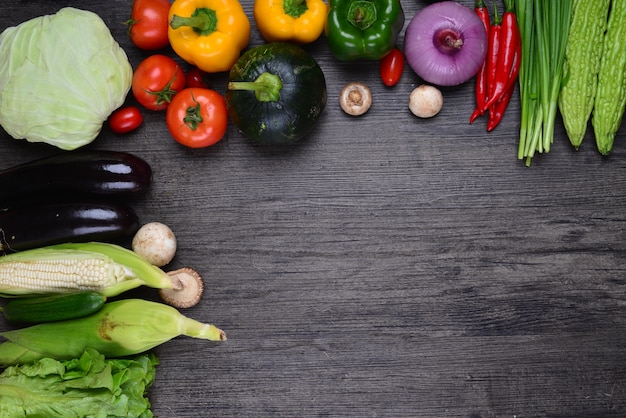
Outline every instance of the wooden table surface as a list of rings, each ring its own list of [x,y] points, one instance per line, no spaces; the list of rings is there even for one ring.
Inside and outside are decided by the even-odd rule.
[[[422,121],[408,112],[408,93],[422,82],[407,66],[399,85],[386,89],[379,79],[377,63],[342,63],[331,57],[324,37],[305,48],[317,59],[327,78],[328,106],[313,133],[296,146],[271,148],[251,144],[230,124],[226,138],[211,148],[196,150],[181,147],[168,135],[163,113],[145,112],[145,124],[127,136],[114,135],[106,126],[89,148],[128,151],[147,159],[155,172],[152,190],[131,202],[142,222],[159,221],[168,224],[178,237],[179,250],[170,268],[190,266],[205,277],[207,291],[200,305],[184,311],[189,317],[216,324],[227,332],[228,340],[217,344],[181,336],[155,349],[161,363],[149,394],[156,417],[244,416],[465,417],[626,417],[626,129],[621,128],[612,155],[603,159],[596,150],[590,128],[581,149],[573,151],[558,118],[551,152],[534,157],[530,168],[517,158],[519,106],[517,93],[501,126],[487,134],[484,118],[470,126],[467,121],[473,107],[473,82],[444,90],[445,106],[437,117]],[[94,11],[103,18],[135,67],[148,54],[131,45],[122,22],[129,18],[131,0],[79,1],[6,1],[0,11],[0,30],[68,5]],[[338,106],[338,91],[349,81],[365,81],[374,91],[374,105],[366,115],[356,118],[345,115]],[[17,141],[0,132],[1,168],[57,152],[51,147]],[[252,19],[252,0],[242,2],[252,22],[251,46],[263,43]],[[402,0],[408,22],[427,2]],[[213,75],[213,87],[223,93],[227,76]],[[140,296],[152,297],[156,293],[142,288]],[[461,1],[472,8],[473,0]]]

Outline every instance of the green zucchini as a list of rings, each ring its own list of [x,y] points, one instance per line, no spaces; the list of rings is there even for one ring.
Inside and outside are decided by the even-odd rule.
[[[298,45],[281,42],[273,42],[251,48],[242,55],[231,69],[225,97],[230,118],[242,133],[248,138],[261,144],[278,145],[291,144],[303,138],[315,127],[325,108],[327,100],[327,88],[324,74],[321,68],[312,56]]]
[[[45,295],[11,299],[7,302],[2,311],[3,315],[7,320],[13,322],[36,323],[51,322],[82,317],[96,312],[102,308],[106,301],[106,297],[98,292],[94,291],[87,291],[83,292],[47,294]]]
[[[579,0],[574,2],[574,8],[566,48],[564,66],[564,82],[559,95],[559,108],[568,137],[574,148],[578,149],[584,138],[592,111],[597,90],[597,78],[602,56],[604,35],[606,31],[610,0]]]
[[[604,42],[603,52],[598,77],[598,90],[595,99],[592,120],[597,149],[603,155],[607,155],[611,152],[616,134],[621,124],[626,104],[626,49],[623,44],[626,37],[626,0],[612,0]]]

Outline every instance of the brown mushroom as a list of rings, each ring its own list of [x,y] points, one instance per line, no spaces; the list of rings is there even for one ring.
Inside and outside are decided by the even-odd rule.
[[[358,116],[367,112],[372,104],[372,94],[368,86],[359,82],[353,82],[344,86],[339,96],[340,105],[344,112],[353,116]]]
[[[196,305],[202,298],[204,287],[203,280],[200,274],[193,269],[184,267],[167,273],[171,277],[174,287],[167,289],[159,289],[159,293],[164,302],[176,308],[188,308]]]

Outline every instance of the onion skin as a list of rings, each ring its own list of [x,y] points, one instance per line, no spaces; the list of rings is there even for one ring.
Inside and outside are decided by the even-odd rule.
[[[404,51],[407,62],[414,72],[425,81],[440,86],[454,86],[466,82],[478,72],[487,54],[487,34],[483,24],[475,13],[469,8],[454,1],[443,1],[429,5],[417,13],[410,22],[405,32]],[[443,38],[442,33],[457,35],[459,43],[454,47],[445,47],[441,42]]]

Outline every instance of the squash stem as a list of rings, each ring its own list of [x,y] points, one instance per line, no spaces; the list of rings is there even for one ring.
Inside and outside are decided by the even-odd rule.
[[[254,91],[257,100],[264,102],[277,102],[280,98],[280,92],[283,86],[280,77],[277,75],[266,72],[263,72],[254,82],[238,81],[232,81],[228,83],[228,90],[243,90]]]

